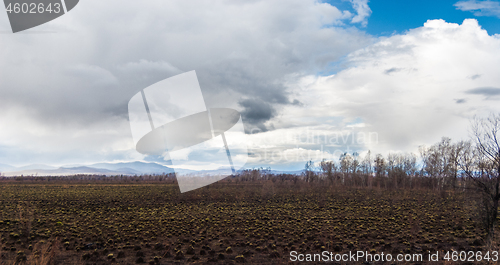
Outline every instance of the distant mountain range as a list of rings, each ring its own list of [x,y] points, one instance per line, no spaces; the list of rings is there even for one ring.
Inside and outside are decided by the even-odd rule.
[[[172,168],[156,163],[137,162],[115,163],[100,163],[82,166],[81,165],[71,166],[55,167],[44,165],[31,165],[20,167],[16,167],[4,164],[0,164],[0,172],[5,176],[33,175],[42,176],[57,176],[81,174],[104,175],[132,175],[155,174],[160,174],[173,173],[174,171]]]
[[[197,171],[186,169],[174,169],[167,166],[152,162],[144,162],[136,161],[134,162],[110,163],[98,163],[90,165],[75,165],[59,167],[55,167],[41,164],[36,164],[20,167],[16,167],[4,164],[0,164],[0,172],[2,176],[18,176],[22,175],[27,176],[59,176],[83,174],[94,175],[106,175],[110,176],[115,175],[139,175],[177,173],[183,175],[199,174],[208,175],[214,175],[227,173],[228,169],[221,168],[216,170],[207,170]],[[270,173],[275,174],[280,174],[284,173],[289,174],[299,174],[303,171],[277,171],[271,170]]]

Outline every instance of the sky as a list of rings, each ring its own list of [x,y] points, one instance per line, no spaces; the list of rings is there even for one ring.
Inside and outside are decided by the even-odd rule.
[[[500,79],[496,69],[500,69],[500,3],[496,1],[372,1],[259,0],[171,1],[85,0],[67,14],[41,26],[13,34],[6,13],[0,10],[0,163],[16,166],[43,164],[55,166],[104,162],[148,161],[166,162],[160,158],[141,155],[135,148],[130,128],[127,105],[130,99],[143,88],[172,76],[195,70],[208,107],[233,108],[241,113],[246,133],[245,138],[250,155],[246,167],[269,167],[280,170],[299,170],[308,160],[337,159],[340,153],[360,153],[417,152],[419,145],[430,145],[447,136],[455,140],[468,139],[468,123],[473,115],[483,116],[499,111]]]

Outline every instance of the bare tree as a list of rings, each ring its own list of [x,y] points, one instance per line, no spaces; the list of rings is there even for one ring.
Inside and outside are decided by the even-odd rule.
[[[349,174],[353,168],[354,159],[350,154],[346,153],[344,153],[339,157],[340,165],[340,170],[342,173],[342,184],[345,184],[345,180],[349,177]]]
[[[465,175],[475,184],[474,186],[481,196],[482,204],[481,214],[488,233],[489,239],[493,239],[496,225],[497,223],[498,207],[500,196],[500,115],[491,114],[488,118],[475,118],[471,124],[472,133],[475,146],[471,146],[464,145],[460,153],[459,164]]]
[[[385,177],[387,165],[386,161],[382,155],[381,154],[377,154],[375,159],[374,160],[374,169],[376,176],[376,182],[377,180],[379,187],[383,179],[385,187],[386,185]]]
[[[333,161],[326,161],[325,159],[320,162],[320,166],[321,170],[326,177],[330,184],[333,184],[334,182],[334,173],[336,172],[337,168],[337,167]]]
[[[361,167],[362,173],[366,176],[364,176],[366,179],[366,185],[370,187],[371,189],[372,183],[372,178],[373,180],[372,171],[371,151],[369,149],[366,155],[361,163]]]
[[[461,178],[462,182],[458,183],[458,179],[460,167],[460,161],[461,157],[460,157],[466,150],[470,150],[471,146],[471,142],[469,141],[463,141],[463,140],[453,144],[453,145],[451,157],[452,161],[452,170],[451,168],[452,176],[452,184],[454,189],[460,188],[464,190],[466,189],[466,178]]]
[[[408,153],[403,155],[403,168],[405,172],[408,176],[413,176],[416,174],[417,168],[417,158],[415,154],[413,153]]]
[[[390,153],[387,156],[387,174],[390,181],[393,187],[397,189],[398,187],[399,181],[400,183],[402,178],[401,175],[401,170],[399,166],[400,164],[400,157],[398,154]]]
[[[369,175],[373,174],[372,173],[372,167],[371,156],[371,152],[369,149],[365,157],[361,163],[361,168],[363,173]]]
[[[304,171],[305,179],[306,182],[313,182],[316,180],[317,176],[315,172],[314,171],[314,163],[311,161],[307,161],[309,162],[306,162]]]
[[[459,145],[452,143],[450,138],[446,137],[443,137],[440,142],[435,144],[430,147],[421,146],[419,150],[423,163],[422,171],[423,175],[428,176],[436,182],[435,188],[441,190],[456,186],[456,180],[458,173],[458,164]]]
[[[404,172],[409,183],[409,188],[412,188],[412,179],[415,175],[417,171],[417,158],[415,154],[413,153],[407,153],[402,155],[402,162],[401,160],[402,166],[403,172]],[[406,182],[405,185],[407,185]]]
[[[358,161],[359,153],[355,152],[352,154],[351,171],[353,174],[357,174],[360,169],[360,165],[361,166],[359,159]]]

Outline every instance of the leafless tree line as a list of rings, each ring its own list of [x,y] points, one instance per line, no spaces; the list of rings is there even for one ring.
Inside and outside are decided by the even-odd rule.
[[[379,154],[373,156],[369,151],[364,157],[360,157],[357,153],[341,155],[338,161],[332,161],[322,160],[317,167],[312,161],[306,163],[302,176],[262,174],[259,170],[244,171],[240,176],[241,180],[257,181],[258,179],[276,182],[292,182],[296,184],[303,184],[323,186],[339,186],[396,189],[428,189],[442,192],[445,196],[446,192],[464,192],[471,200],[476,202],[479,215],[486,228],[490,239],[494,237],[494,231],[498,221],[498,210],[500,195],[500,115],[492,114],[487,118],[474,118],[471,122],[470,131],[471,139],[454,142],[449,138],[444,137],[438,142],[430,146],[420,146],[418,154],[410,153],[391,153],[386,156]]]
[[[113,176],[81,174],[66,176],[37,176],[33,175],[9,177],[3,176],[0,177],[0,182],[5,183],[79,183],[134,183],[138,182],[145,183],[163,183],[167,184],[172,183],[176,183],[176,177],[175,173],[170,173],[166,174],[156,174],[134,175],[117,175]]]

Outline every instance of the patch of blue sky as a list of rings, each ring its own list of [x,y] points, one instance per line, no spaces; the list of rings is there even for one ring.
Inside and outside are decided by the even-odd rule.
[[[316,73],[319,76],[329,76],[334,75],[343,70],[347,68],[348,64],[347,60],[347,56],[342,56],[339,60],[328,63],[322,70]]]
[[[373,13],[368,20],[368,25],[365,31],[371,35],[384,36],[403,33],[410,29],[420,27],[428,20],[437,19],[442,19],[448,22],[461,24],[464,19],[471,18],[478,20],[479,24],[491,35],[500,33],[500,22],[498,17],[494,16],[478,16],[474,10],[460,10],[456,4],[460,1],[455,0],[441,0],[437,1],[433,0],[403,1],[381,0],[373,0],[368,3]],[[483,1],[461,1],[462,2],[485,2]],[[491,2],[499,2],[497,1],[488,1]]]
[[[356,125],[363,124],[364,122],[362,118],[358,117],[356,118],[352,121],[347,124],[348,128],[350,125],[351,127]]]
[[[451,0],[406,0],[402,1],[386,0],[370,0],[368,4],[372,12],[365,27],[358,23],[346,23],[346,26],[355,26],[373,36],[389,36],[395,34],[400,34],[410,29],[421,27],[427,20],[438,19],[442,19],[447,22],[461,24],[464,19],[473,18],[478,20],[479,24],[491,35],[500,34],[500,1],[496,0],[489,0],[485,1],[477,0],[467,0],[463,1]],[[347,0],[325,0],[325,2],[337,7],[340,10],[346,10],[354,14],[356,12],[353,8],[351,2]]]
[[[450,23],[462,24],[463,20],[470,18],[476,19],[481,27],[487,31],[489,35],[500,34],[500,0],[464,0],[460,1],[454,0],[406,0],[402,1],[386,0],[370,0],[368,4],[372,12],[368,19],[368,23],[365,28],[359,23],[350,23],[345,20],[345,27],[355,27],[375,37],[390,36],[396,34],[402,34],[411,29],[422,27],[427,20],[442,19]],[[330,63],[321,70],[316,73],[319,76],[328,76],[333,75],[348,67],[347,55],[338,60]],[[355,15],[356,13],[350,0],[323,0],[342,11],[348,11]],[[490,7],[489,9],[480,7]]]

